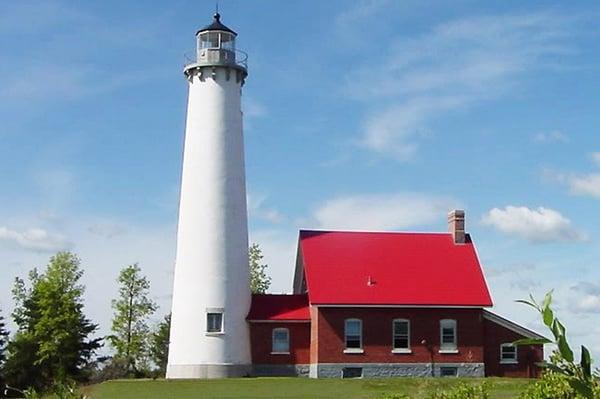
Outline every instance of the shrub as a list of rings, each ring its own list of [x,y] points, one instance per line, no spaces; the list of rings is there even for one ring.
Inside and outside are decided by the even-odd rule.
[[[487,386],[485,383],[480,385],[471,385],[462,383],[457,386],[449,390],[445,391],[437,391],[433,394],[429,396],[429,399],[490,399]]]

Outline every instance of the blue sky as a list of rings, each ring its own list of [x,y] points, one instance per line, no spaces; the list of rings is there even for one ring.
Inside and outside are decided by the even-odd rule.
[[[301,2],[221,0],[222,21],[239,33],[238,47],[249,53],[249,76],[243,94],[251,240],[262,245],[273,279],[273,292],[290,291],[298,228],[445,231],[447,209],[463,207],[495,300],[497,312],[538,330],[537,316],[513,300],[555,289],[557,305],[575,343],[588,343],[600,357],[600,245],[600,139],[598,135],[600,100],[599,6],[593,2],[572,5],[531,2],[326,1]],[[6,315],[12,307],[9,290],[14,277],[45,264],[52,253],[65,248],[80,254],[86,273],[88,314],[107,332],[119,268],[137,261],[153,282],[152,295],[161,306],[157,319],[169,309],[175,242],[175,230],[187,90],[182,73],[183,54],[194,49],[194,31],[211,21],[213,2],[175,1],[161,3],[117,2],[25,1],[0,4],[0,182],[0,260],[0,301]]]

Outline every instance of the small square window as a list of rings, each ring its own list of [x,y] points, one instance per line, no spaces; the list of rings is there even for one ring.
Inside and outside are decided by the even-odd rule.
[[[456,367],[441,367],[440,370],[440,376],[443,377],[457,377],[458,373],[458,371]]]
[[[272,333],[272,353],[276,353],[280,354],[285,353],[289,353],[289,330],[286,328],[275,328]]]
[[[500,363],[511,364],[517,363],[517,348],[515,345],[508,343],[504,344],[502,344],[500,349]]]
[[[221,313],[207,313],[207,327],[206,331],[210,333],[218,333],[222,332],[222,328],[223,314]]]

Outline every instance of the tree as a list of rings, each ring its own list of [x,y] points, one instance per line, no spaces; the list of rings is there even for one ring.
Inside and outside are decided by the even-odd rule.
[[[158,369],[158,373],[163,376],[165,376],[168,359],[169,339],[171,319],[171,314],[167,314],[164,318],[157,326],[151,337],[150,353],[152,361],[154,362]]]
[[[266,271],[268,265],[261,263],[264,257],[258,244],[255,243],[250,246],[249,251],[250,277],[250,284],[252,293],[266,293],[271,284],[271,278]]]
[[[112,301],[112,307],[115,311],[112,321],[112,334],[109,338],[111,344],[116,351],[116,357],[125,359],[127,372],[137,375],[147,367],[149,336],[148,317],[152,315],[157,308],[156,304],[148,297],[150,284],[146,277],[141,275],[141,270],[137,263],[122,269],[117,280],[119,284],[119,298]]]
[[[7,347],[9,333],[6,327],[5,319],[0,312],[0,390],[4,388],[5,384],[3,367],[6,359],[6,345]]]
[[[13,290],[13,297],[17,303],[12,316],[18,328],[13,340],[8,344],[8,355],[5,367],[6,377],[9,384],[19,387],[47,388],[52,382],[72,380],[82,381],[86,379],[88,368],[97,349],[101,347],[102,338],[88,338],[97,330],[97,325],[86,318],[83,309],[83,296],[85,289],[79,282],[83,274],[78,257],[70,252],[60,252],[51,258],[45,272],[41,275],[34,269],[29,274],[29,288],[23,279],[17,278]]]

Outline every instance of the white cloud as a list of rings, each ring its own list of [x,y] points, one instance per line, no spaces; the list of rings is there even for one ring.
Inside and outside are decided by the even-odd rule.
[[[567,182],[572,193],[577,195],[592,196],[590,197],[600,198],[600,173],[591,173],[593,174],[580,175],[576,175],[567,177]]]
[[[449,198],[410,193],[396,193],[394,194],[375,194],[359,195],[335,198],[326,202],[314,212],[313,217],[318,227],[326,229],[377,230],[403,229],[426,225],[441,220],[445,220],[446,212],[456,207],[456,201]]]
[[[565,134],[560,131],[556,130],[557,131],[545,132],[547,133],[542,132],[538,133],[533,137],[533,141],[537,143],[555,143],[560,142],[565,143],[569,142],[569,138]]]
[[[256,118],[265,116],[267,113],[266,107],[261,103],[253,99],[244,99],[243,106],[244,117],[251,118]]]
[[[580,282],[571,288],[576,296],[571,301],[569,309],[576,313],[600,313],[600,283],[584,282]]]
[[[391,0],[363,0],[356,3],[351,7],[337,15],[334,22],[337,30],[343,35],[346,35],[350,32],[354,33],[358,27],[383,10],[388,6]]]
[[[267,221],[271,223],[280,223],[285,220],[285,216],[275,209],[266,207],[265,204],[267,197],[266,195],[259,195],[247,194],[247,204],[249,217],[263,220]]]
[[[558,241],[577,241],[586,239],[584,234],[575,230],[572,226],[571,221],[555,210],[542,207],[535,209],[524,207],[507,206],[503,209],[495,208],[491,209],[488,213],[483,216],[482,223],[491,226],[504,233],[522,238],[528,241],[536,243]]]
[[[352,70],[346,77],[345,93],[360,101],[370,104],[359,141],[365,148],[403,160],[410,158],[417,149],[419,133],[428,130],[429,123],[451,111],[466,110],[478,104],[501,97],[518,87],[519,78],[528,72],[545,67],[555,67],[557,61],[551,65],[547,59],[559,59],[570,51],[565,44],[565,40],[571,33],[562,17],[548,13],[538,14],[472,17],[441,24],[425,34],[415,38],[388,38],[389,47],[385,56],[381,58],[365,57],[369,62]]]
[[[24,249],[39,252],[54,252],[69,249],[72,245],[65,236],[58,234],[54,234],[40,228],[31,228],[21,232],[9,229],[5,227],[0,227],[0,241],[7,242],[20,247]]]

